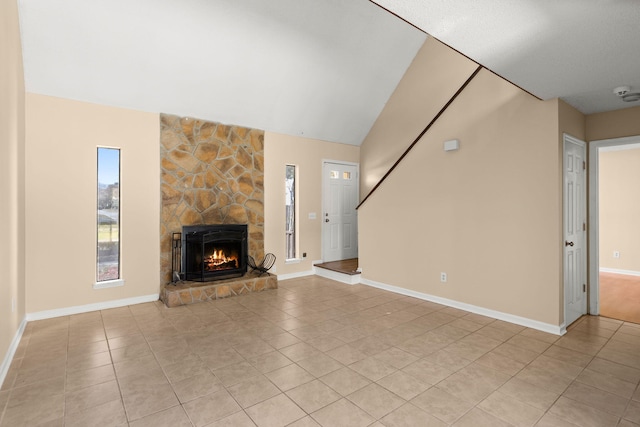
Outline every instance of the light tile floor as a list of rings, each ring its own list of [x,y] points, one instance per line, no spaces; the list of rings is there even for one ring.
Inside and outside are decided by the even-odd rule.
[[[0,393],[1,426],[286,426],[534,426],[639,426],[640,418],[640,325],[595,317],[583,317],[565,336],[559,337],[490,318],[361,285],[348,286],[315,276],[280,282],[278,290],[176,308],[167,309],[159,303],[150,303],[29,323]]]

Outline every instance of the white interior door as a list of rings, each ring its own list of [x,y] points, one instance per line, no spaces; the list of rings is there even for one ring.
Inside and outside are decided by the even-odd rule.
[[[325,162],[323,166],[323,214],[322,218],[323,224],[323,261],[325,262],[355,258],[358,256],[357,223],[356,209],[358,197],[358,165]]]
[[[565,134],[564,139],[563,181],[564,253],[564,294],[565,326],[568,326],[581,316],[587,313],[586,279],[587,275],[586,252],[586,143]]]

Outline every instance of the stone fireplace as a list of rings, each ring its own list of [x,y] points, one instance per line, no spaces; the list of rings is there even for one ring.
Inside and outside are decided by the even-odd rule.
[[[264,131],[171,115],[161,114],[160,119],[161,205],[161,296],[166,285],[172,281],[172,234],[181,231],[183,226],[222,225],[247,225],[247,254],[260,261],[264,255]],[[245,276],[246,281],[254,279]],[[254,288],[253,284],[244,288]],[[278,285],[269,284],[270,288]]]

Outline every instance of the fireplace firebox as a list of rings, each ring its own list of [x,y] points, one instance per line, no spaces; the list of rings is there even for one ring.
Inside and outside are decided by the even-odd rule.
[[[247,270],[248,245],[247,240],[247,225],[205,225],[183,226],[182,233],[182,263],[184,280],[191,281],[210,281],[243,276]]]

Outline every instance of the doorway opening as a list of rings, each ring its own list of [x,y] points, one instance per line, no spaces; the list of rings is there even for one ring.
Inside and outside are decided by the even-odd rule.
[[[640,179],[640,136],[594,141],[590,143],[590,231],[590,281],[591,285],[590,308],[591,313],[640,324],[640,241],[636,238],[640,232],[640,200],[635,196]]]

